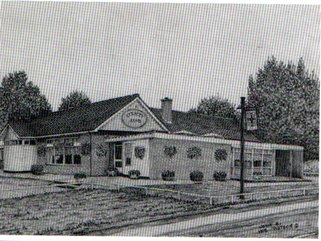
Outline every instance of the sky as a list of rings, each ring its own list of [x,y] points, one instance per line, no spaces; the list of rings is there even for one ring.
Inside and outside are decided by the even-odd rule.
[[[256,73],[271,55],[285,62],[291,61],[296,63],[302,56],[308,69],[320,75],[320,5],[266,5],[212,4],[117,3],[69,2],[1,2],[1,58],[0,73],[1,77],[11,72],[25,70],[30,80],[40,87],[42,93],[46,95],[55,111],[59,105],[62,97],[74,90],[84,91],[93,102],[134,93],[139,93],[144,101],[151,107],[160,107],[160,98],[169,97],[173,99],[173,109],[185,111],[196,106],[202,98],[218,94],[238,105],[241,96],[246,96],[249,75]]]

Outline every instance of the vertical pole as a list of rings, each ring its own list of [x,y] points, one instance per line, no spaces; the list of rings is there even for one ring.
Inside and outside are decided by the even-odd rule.
[[[241,149],[240,156],[240,193],[244,193],[244,143],[244,126],[245,108],[245,97],[241,97],[241,120],[240,129],[241,141],[240,145]],[[242,194],[240,197],[240,199],[244,199],[244,197]]]

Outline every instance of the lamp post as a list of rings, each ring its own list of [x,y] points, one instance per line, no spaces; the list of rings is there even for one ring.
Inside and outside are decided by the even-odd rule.
[[[240,157],[240,194],[244,194],[244,148],[245,144],[244,135],[244,126],[245,108],[245,97],[241,97],[241,112],[240,131],[240,150],[241,148]],[[244,199],[244,196],[242,195],[240,197],[240,199]]]

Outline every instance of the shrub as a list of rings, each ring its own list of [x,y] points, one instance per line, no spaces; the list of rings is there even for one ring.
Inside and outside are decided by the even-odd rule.
[[[4,161],[2,160],[0,160],[0,170],[4,169]]]
[[[175,173],[174,171],[166,170],[168,171],[163,171],[161,174],[163,180],[168,181],[173,181],[175,177]]]
[[[116,176],[120,173],[118,173],[118,169],[114,167],[110,167],[108,168],[107,168],[105,172],[107,176]]]
[[[31,173],[34,175],[42,175],[44,170],[44,166],[40,164],[35,164],[31,166]]]
[[[128,173],[129,177],[132,178],[139,178],[141,174],[139,170],[130,170]]]
[[[83,179],[87,178],[87,175],[84,173],[75,173],[74,176],[75,179]]]
[[[190,173],[190,178],[191,180],[196,182],[200,182],[202,181],[204,176],[202,172],[200,171],[194,171]]]
[[[215,171],[213,176],[216,181],[225,181],[227,176],[226,172],[222,171]]]

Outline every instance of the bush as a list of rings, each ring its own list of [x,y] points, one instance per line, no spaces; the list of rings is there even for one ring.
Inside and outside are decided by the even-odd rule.
[[[204,176],[202,172],[200,171],[194,171],[190,173],[190,178],[191,180],[196,182],[200,182],[202,181]]]
[[[4,161],[2,160],[0,160],[0,170],[4,169]]]
[[[173,181],[175,177],[175,173],[174,171],[166,170],[168,171],[163,171],[161,174],[163,180],[168,181]]]
[[[77,179],[83,179],[87,178],[87,175],[84,173],[76,173],[75,175],[74,173],[74,178]]]
[[[213,176],[216,181],[225,181],[227,176],[226,172],[222,171],[215,171]]]
[[[44,170],[44,166],[39,164],[35,164],[31,166],[31,173],[34,175],[42,175]]]
[[[133,179],[139,178],[141,174],[139,170],[130,170],[128,173],[128,174],[130,178],[135,178]]]
[[[120,173],[118,173],[118,169],[114,167],[110,167],[108,168],[107,168],[105,172],[107,176],[116,176]]]

